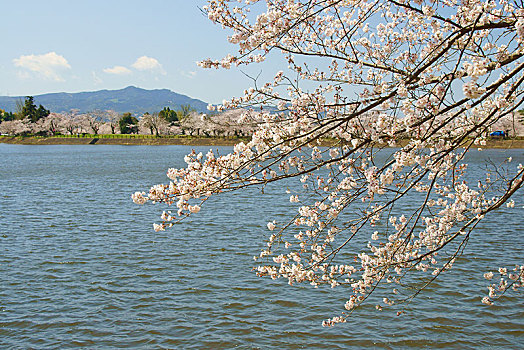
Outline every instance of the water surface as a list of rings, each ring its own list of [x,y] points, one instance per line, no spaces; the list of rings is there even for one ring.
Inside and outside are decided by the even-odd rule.
[[[308,285],[288,287],[285,282],[259,278],[254,275],[252,256],[258,254],[266,236],[267,217],[278,217],[285,208],[275,205],[284,194],[268,191],[263,194],[255,189],[209,200],[202,212],[172,230],[155,233],[152,226],[163,208],[159,206],[137,206],[130,201],[130,193],[166,181],[165,172],[168,167],[183,166],[183,157],[192,148],[184,146],[30,146],[0,144],[0,280],[0,348],[78,348],[271,349],[322,349],[375,348],[379,349],[430,348],[476,349],[491,346],[495,348],[521,348],[524,343],[524,303],[521,292],[508,294],[497,306],[487,307],[479,303],[487,284],[481,275],[495,266],[522,263],[524,240],[522,191],[516,199],[518,209],[503,208],[492,218],[488,217],[473,237],[468,248],[473,253],[456,264],[455,269],[414,301],[400,318],[393,312],[376,312],[371,306],[360,309],[348,323],[332,328],[321,328],[321,321],[341,311],[348,294],[342,289],[312,288]],[[524,163],[524,150],[493,150],[483,153],[496,160],[512,156],[515,162]]]

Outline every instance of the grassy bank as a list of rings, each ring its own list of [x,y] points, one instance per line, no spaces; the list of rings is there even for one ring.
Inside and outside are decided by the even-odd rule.
[[[86,145],[90,144],[97,145],[177,145],[202,146],[231,146],[241,141],[245,142],[249,139],[243,138],[201,137],[180,135],[165,137],[157,137],[150,135],[97,135],[61,136],[46,137],[34,136],[0,136],[0,143],[31,145]],[[524,138],[520,137],[511,139],[489,139],[483,148],[495,148],[499,149],[516,148],[520,148],[524,149]],[[322,146],[328,146],[333,143],[326,139]]]
[[[204,145],[222,145],[224,146],[233,145],[241,141],[245,141],[247,139],[233,138],[196,137],[179,135],[171,137],[158,137],[147,135],[91,135],[69,136],[57,136],[49,137],[29,136],[25,137],[19,136],[0,136],[0,143],[31,145],[89,145],[87,144],[97,145],[191,145],[197,146]]]

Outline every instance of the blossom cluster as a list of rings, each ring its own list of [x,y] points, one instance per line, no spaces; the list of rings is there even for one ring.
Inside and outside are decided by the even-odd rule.
[[[524,286],[524,265],[521,266],[517,265],[509,273],[507,268],[499,268],[497,272],[498,272],[499,276],[499,283],[488,285],[488,295],[482,298],[482,303],[488,305],[492,305],[494,301],[499,298],[509,289],[516,291],[520,288]],[[495,275],[492,271],[484,274],[484,278],[488,280],[492,280]]]
[[[291,178],[296,180],[296,188],[290,189],[287,198],[297,208],[286,223],[268,217],[269,238],[261,252],[255,258],[257,275],[286,279],[289,284],[308,283],[314,286],[347,287],[349,294],[342,313],[324,322],[327,327],[346,321],[347,317],[383,285],[394,291],[384,295],[376,309],[393,308],[409,300],[441,274],[450,269],[464,252],[472,231],[480,220],[505,203],[512,203],[512,196],[524,184],[524,169],[511,166],[503,179],[487,177],[468,182],[466,154],[484,145],[492,126],[515,111],[521,102],[524,77],[522,34],[524,12],[514,3],[504,1],[432,2],[378,2],[362,0],[329,1],[321,0],[226,1],[210,0],[205,10],[211,20],[233,31],[229,41],[238,46],[238,53],[219,60],[204,60],[202,66],[228,69],[236,65],[261,63],[270,52],[281,53],[288,63],[287,69],[278,71],[272,80],[245,91],[243,96],[226,101],[218,109],[247,108],[240,120],[258,125],[250,140],[236,145],[231,153],[223,155],[211,151],[205,155],[194,152],[185,157],[187,165],[184,169],[169,169],[170,184],[153,186],[148,193],[137,193],[132,197],[136,203],[163,202],[177,207],[176,213],[162,215],[163,222],[154,228],[161,229],[194,212],[211,195]],[[522,272],[515,271],[509,278],[516,289],[521,285]],[[495,287],[484,303],[491,303],[501,287]],[[268,113],[268,103],[276,107]]]

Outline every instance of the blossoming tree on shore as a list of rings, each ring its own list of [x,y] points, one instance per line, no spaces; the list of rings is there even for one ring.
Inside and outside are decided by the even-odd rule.
[[[162,214],[162,223],[154,225],[156,230],[163,230],[184,217],[197,212],[208,197],[222,192],[296,179],[298,186],[288,199],[298,207],[286,223],[268,218],[269,239],[257,259],[259,275],[287,279],[290,284],[306,282],[316,286],[347,287],[348,298],[343,312],[324,322],[327,327],[343,321],[374,293],[385,293],[375,308],[392,307],[409,301],[440,275],[451,269],[458,255],[465,254],[472,231],[486,215],[496,215],[496,208],[514,205],[514,195],[524,184],[524,167],[508,159],[494,175],[467,181],[468,169],[465,159],[468,152],[476,152],[484,145],[491,126],[522,107],[524,72],[524,9],[521,4],[505,1],[468,1],[276,0],[212,1],[204,8],[210,19],[231,31],[230,42],[238,45],[238,52],[219,60],[207,59],[200,63],[203,67],[228,69],[234,65],[261,64],[269,56],[284,57],[288,65],[267,82],[258,82],[242,96],[226,101],[217,109],[250,108],[242,117],[244,122],[258,122],[258,128],[248,143],[238,143],[228,155],[192,153],[185,157],[187,168],[168,170],[169,184],[153,186],[148,193],[136,192],[132,199],[139,204],[149,201],[166,203],[177,209]],[[521,287],[524,281],[524,266],[516,266],[485,273],[485,279],[499,277],[481,302],[490,305],[507,291]],[[262,104],[277,106],[277,114],[261,109]]]

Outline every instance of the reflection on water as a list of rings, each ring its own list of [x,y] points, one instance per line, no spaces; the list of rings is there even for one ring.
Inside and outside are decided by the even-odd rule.
[[[476,232],[468,248],[472,254],[461,259],[452,272],[442,278],[410,305],[403,316],[398,317],[391,311],[376,312],[372,306],[361,308],[348,323],[332,328],[321,328],[321,321],[341,311],[347,295],[343,289],[311,288],[307,285],[290,287],[285,282],[258,278],[252,271],[252,256],[258,253],[266,234],[264,217],[280,215],[282,208],[277,205],[280,193],[241,192],[209,200],[201,213],[171,230],[155,233],[151,227],[161,211],[160,206],[135,206],[130,199],[130,193],[166,181],[165,172],[169,166],[183,166],[183,157],[191,148],[183,146],[148,147],[102,146],[26,146],[1,144],[0,192],[0,348],[239,348],[325,349],[370,348],[439,348],[476,349],[484,347],[517,348],[522,347],[524,332],[524,302],[518,293],[508,294],[498,306],[486,307],[479,302],[486,292],[482,274],[494,266],[509,265],[522,261],[524,242],[522,194],[516,200],[518,209],[501,209],[496,217],[488,218]],[[511,155],[516,163],[524,163],[524,150],[494,151],[483,153],[501,159]]]

